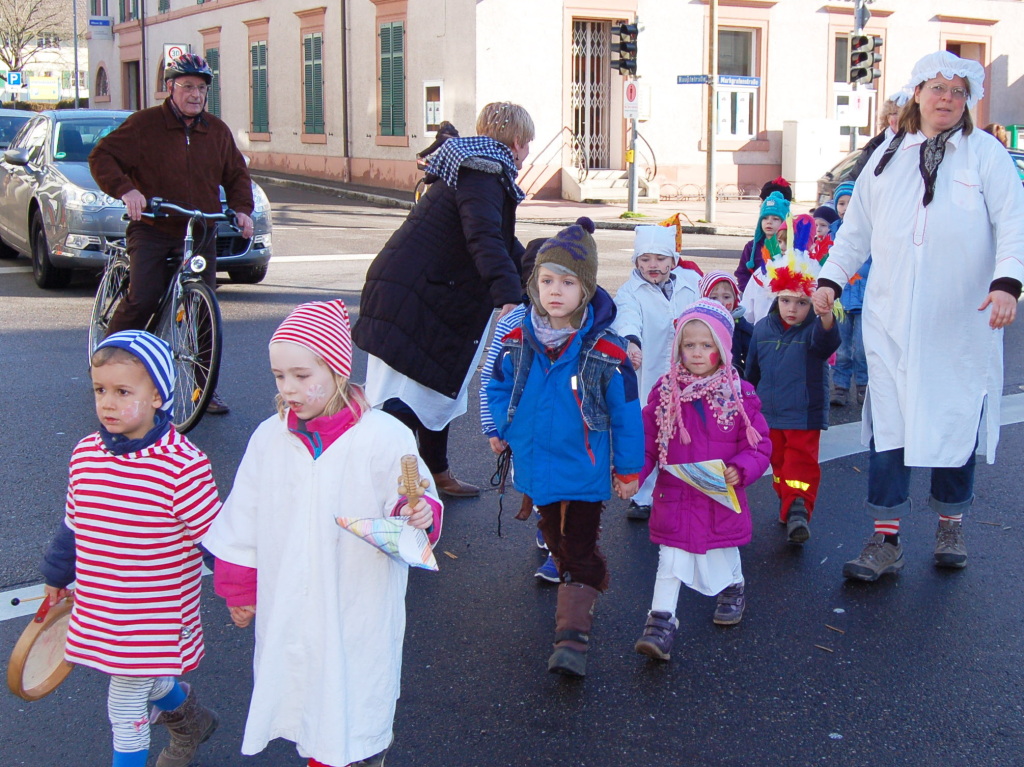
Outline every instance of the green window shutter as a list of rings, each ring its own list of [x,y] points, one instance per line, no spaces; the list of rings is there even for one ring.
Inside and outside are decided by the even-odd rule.
[[[267,72],[267,41],[257,41],[252,44],[250,49],[251,63],[251,131],[257,133],[269,133],[268,87]]]
[[[323,38],[321,33],[316,33],[313,37],[313,76],[314,132],[322,135],[325,131],[324,99],[323,78]]]
[[[304,134],[324,134],[322,51],[322,33],[313,33],[303,37],[303,53],[304,67],[303,74],[304,96]]]
[[[205,57],[213,73],[212,81],[208,92],[207,109],[213,116],[221,117],[221,95],[220,82],[219,51],[218,47],[205,50]]]
[[[158,12],[166,12],[170,10],[170,0],[159,0],[158,5]]]
[[[405,108],[404,22],[392,22],[380,25],[380,72],[381,94],[381,117],[380,128],[381,135],[390,136],[404,136],[406,127]]]

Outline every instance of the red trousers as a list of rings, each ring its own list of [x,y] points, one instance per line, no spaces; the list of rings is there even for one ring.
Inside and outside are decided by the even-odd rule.
[[[817,493],[820,484],[821,472],[818,459],[821,430],[795,430],[769,429],[772,445],[771,464],[773,472],[773,486],[780,500],[780,521],[787,522],[789,508],[795,498],[804,498],[809,520],[812,514]]]

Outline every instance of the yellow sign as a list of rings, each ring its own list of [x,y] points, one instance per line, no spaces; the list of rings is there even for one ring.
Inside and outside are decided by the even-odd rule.
[[[59,78],[51,77],[33,76],[30,80],[28,89],[29,93],[29,101],[50,102],[55,102],[59,101],[59,88],[60,82]]]

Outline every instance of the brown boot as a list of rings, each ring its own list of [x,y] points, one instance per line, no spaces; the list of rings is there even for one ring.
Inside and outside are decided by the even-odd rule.
[[[461,481],[454,476],[450,469],[432,475],[435,484],[440,492],[452,497],[477,497],[480,493],[480,488]]]
[[[160,711],[157,716],[150,716],[153,725],[163,724],[168,728],[171,738],[169,745],[161,752],[157,760],[156,767],[188,767],[201,743],[205,742],[215,731],[219,723],[219,718],[215,712],[200,705],[191,687],[186,683],[181,683],[187,694],[186,700],[174,711]]]
[[[583,584],[573,583],[563,583],[558,590],[556,613],[556,622],[555,649],[548,661],[548,672],[581,677],[586,676],[586,666],[589,638],[593,617],[593,609],[600,592],[594,588]]]

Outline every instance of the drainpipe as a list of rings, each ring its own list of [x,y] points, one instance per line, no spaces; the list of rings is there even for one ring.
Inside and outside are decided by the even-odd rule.
[[[140,14],[141,61],[140,62],[140,108],[145,109],[148,105],[148,80],[146,67],[147,57],[146,43],[145,6],[146,0],[139,0]]]
[[[349,144],[349,121],[350,117],[349,104],[349,80],[347,18],[347,0],[340,0],[341,24],[342,90],[342,106],[343,116],[341,126],[342,133],[343,155],[346,160],[345,182],[351,180],[351,156]]]

